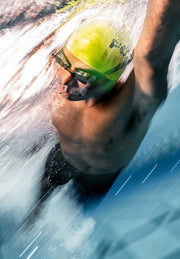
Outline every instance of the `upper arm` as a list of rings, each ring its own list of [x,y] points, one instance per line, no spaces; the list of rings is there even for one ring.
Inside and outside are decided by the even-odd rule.
[[[176,45],[180,38],[180,0],[150,0],[149,3],[147,15],[142,33],[135,49],[134,56],[134,68],[136,84],[144,93],[156,99],[162,100],[166,97],[167,91],[167,78],[168,66]]]

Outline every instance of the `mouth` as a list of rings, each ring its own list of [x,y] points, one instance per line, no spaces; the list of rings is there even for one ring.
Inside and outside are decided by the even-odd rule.
[[[83,90],[85,89],[71,89],[70,92],[68,92],[64,91],[61,87],[60,89],[60,92],[64,98],[65,98],[72,101],[76,101],[83,100],[84,98],[84,94]]]
[[[66,91],[60,90],[60,94],[62,94],[62,96],[66,99],[70,100],[71,101],[77,101],[82,100],[82,96],[77,95],[65,92]]]

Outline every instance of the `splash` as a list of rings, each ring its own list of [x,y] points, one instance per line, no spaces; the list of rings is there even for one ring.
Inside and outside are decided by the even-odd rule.
[[[124,1],[83,0],[79,1],[66,1],[34,0],[29,3],[24,0],[12,2],[11,0],[3,2],[0,7],[3,12],[3,16],[0,21],[1,34],[0,41],[0,76],[1,80],[0,89],[1,93],[0,98],[0,140],[0,169],[0,195],[1,205],[0,220],[4,219],[2,212],[15,218],[19,223],[30,207],[37,193],[39,180],[42,174],[47,154],[57,140],[57,134],[51,123],[48,107],[50,93],[56,89],[59,83],[58,67],[51,53],[63,46],[70,35],[79,25],[83,20],[102,15],[117,21],[120,28],[126,27],[134,48],[141,31],[146,12],[147,1],[132,0]],[[52,237],[51,252],[57,255],[59,251],[67,255],[76,256],[76,252],[80,254],[83,240],[87,241],[94,231],[97,222],[83,214],[82,208],[76,205],[75,198],[65,196],[67,191],[72,192],[71,184],[65,189],[59,190],[49,207],[46,207],[45,219],[41,219],[49,233],[44,241],[46,245]],[[4,239],[7,243],[6,251],[9,246],[9,237],[5,232]],[[30,236],[35,236],[35,229]],[[60,246],[60,242],[64,244],[64,247]],[[22,245],[19,254],[23,251]],[[14,228],[10,233],[14,234]],[[61,229],[61,224],[65,225]],[[141,152],[139,156],[143,157]]]
[[[59,80],[57,68],[51,53],[56,49],[62,47],[71,33],[75,30],[84,19],[89,19],[96,16],[104,15],[109,18],[117,20],[119,27],[126,26],[132,42],[132,46],[135,46],[141,29],[144,17],[137,15],[143,9],[137,6],[137,1],[108,1],[88,1],[70,1],[65,4],[66,11],[61,7],[61,12],[50,14],[42,18],[39,15],[39,10],[37,7],[36,18],[34,18],[34,12],[32,12],[32,20],[28,22],[25,18],[21,24],[15,24],[10,28],[2,29],[0,41],[1,49],[0,71],[1,85],[0,87],[1,95],[0,99],[1,109],[0,119],[2,123],[0,129],[0,133],[3,138],[22,132],[27,131],[27,128],[32,129],[32,125],[37,126],[37,122],[44,124],[50,125],[50,118],[47,124],[48,104],[48,97],[52,89],[57,87]],[[44,8],[47,4],[52,4],[52,2],[42,1],[35,1],[32,5],[38,5],[39,8]],[[22,7],[26,14],[27,5],[25,9],[25,2],[22,2]],[[133,11],[136,4],[136,16]],[[147,6],[143,4],[144,11]]]

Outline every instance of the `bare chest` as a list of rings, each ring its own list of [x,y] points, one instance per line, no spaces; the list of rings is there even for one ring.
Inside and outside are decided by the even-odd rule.
[[[51,114],[52,120],[59,133],[61,145],[63,152],[73,165],[83,170],[88,166],[96,168],[99,170],[103,169],[112,170],[112,171],[126,163],[127,158],[124,157],[124,148],[126,145],[126,141],[124,138],[124,128],[130,112],[130,104],[126,102],[126,103],[111,102],[106,105],[97,105],[93,107],[89,107],[83,102],[71,102],[64,99],[59,99],[58,104],[54,105]]]
[[[83,142],[85,146],[93,145],[93,147],[97,145],[105,146],[112,145],[113,141],[119,136],[123,130],[125,122],[128,117],[128,105],[117,105],[113,104],[103,105],[97,105],[93,107],[89,107],[83,102],[72,102],[63,98],[59,101],[58,105],[54,106],[51,115],[53,123],[57,129],[62,139],[68,140],[72,143],[83,144]]]

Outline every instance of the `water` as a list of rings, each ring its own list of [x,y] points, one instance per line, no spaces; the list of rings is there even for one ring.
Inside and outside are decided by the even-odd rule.
[[[0,50],[0,74],[1,82],[0,89],[1,93],[0,98],[0,151],[0,258],[6,259],[27,258],[67,259],[72,258],[124,258],[179,258],[179,214],[180,132],[179,100],[180,94],[180,75],[179,70],[180,49],[178,45],[171,63],[169,74],[169,95],[165,103],[158,111],[153,119],[148,133],[132,162],[128,167],[118,178],[106,196],[101,200],[94,203],[80,203],[71,181],[55,191],[44,208],[40,217],[32,228],[28,229],[22,225],[23,219],[28,213],[38,192],[39,184],[48,152],[57,140],[57,134],[51,123],[48,108],[48,101],[50,93],[57,82],[56,69],[51,57],[52,51],[62,46],[68,37],[84,18],[89,18],[103,13],[116,19],[120,26],[125,23],[132,42],[132,48],[136,43],[140,33],[145,15],[147,1],[128,1],[124,4],[109,1],[90,4],[90,1],[82,1],[77,9],[78,5],[60,12],[56,12],[63,1],[56,3],[52,1],[31,1],[31,5],[23,0],[14,2],[6,1],[0,5],[3,15],[0,21],[1,25]]]

